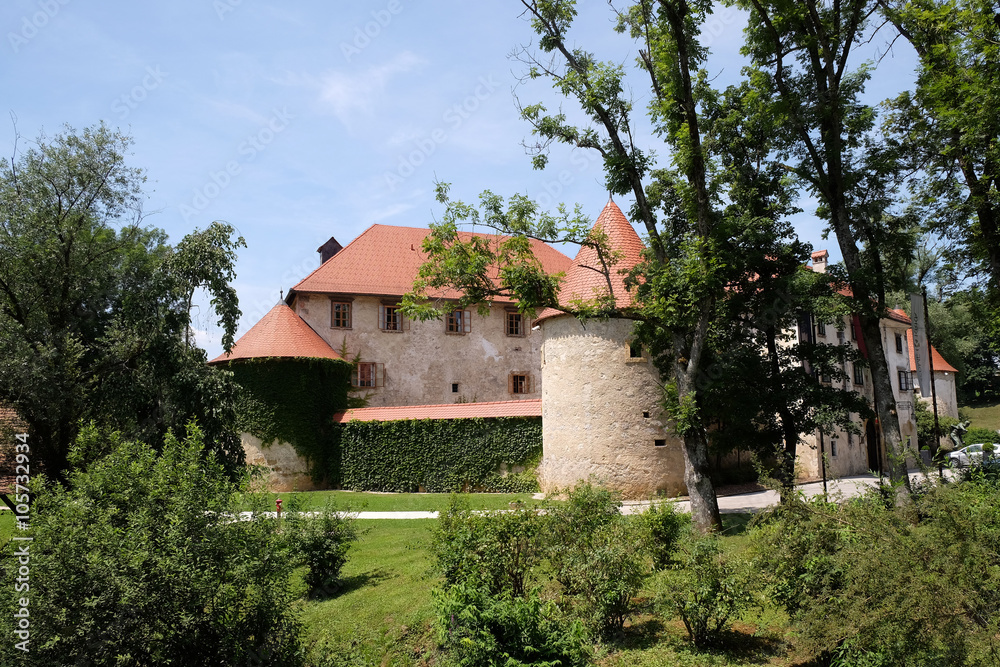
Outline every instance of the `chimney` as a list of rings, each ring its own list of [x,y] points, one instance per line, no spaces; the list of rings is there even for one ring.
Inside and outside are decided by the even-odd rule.
[[[330,237],[330,239],[318,248],[317,251],[321,257],[321,264],[324,263],[344,248],[334,237]]]
[[[829,256],[828,250],[820,250],[814,252],[811,254],[813,270],[820,273],[825,273]]]

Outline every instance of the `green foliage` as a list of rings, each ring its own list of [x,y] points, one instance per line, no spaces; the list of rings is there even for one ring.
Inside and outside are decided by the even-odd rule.
[[[509,511],[486,512],[469,510],[466,501],[454,494],[447,510],[441,513],[432,538],[432,548],[438,568],[447,584],[473,582],[493,596],[507,593],[521,598],[527,594],[532,569],[539,564],[543,553],[542,532],[543,518],[535,508],[523,507]]]
[[[588,482],[578,485],[568,492],[566,502],[548,511],[546,525],[546,554],[555,579],[571,594],[577,593],[576,559],[580,553],[587,553],[593,544],[598,531],[620,519],[621,497],[607,488]]]
[[[498,475],[500,468],[522,465],[537,458],[541,452],[541,419],[526,417],[507,418],[370,422],[352,421],[338,427],[341,458],[340,483],[343,489],[404,492],[410,491],[447,492],[465,490],[516,492],[537,491],[537,482],[532,475]]]
[[[233,388],[228,374],[206,366],[205,353],[191,344],[191,294],[200,287],[208,290],[226,341],[231,342],[240,313],[232,286],[236,249],[245,244],[231,225],[215,222],[202,231],[195,230],[171,248],[163,231],[143,225],[142,198],[143,171],[127,165],[132,139],[101,124],[76,133],[71,127],[53,137],[41,136],[37,143],[0,166],[0,343],[0,401],[15,408],[28,424],[34,446],[33,464],[58,478],[66,467],[66,457],[82,422],[92,421],[158,447],[167,431],[180,435],[189,419],[197,419],[206,433],[206,440],[231,470],[242,461],[242,450],[233,427]]]
[[[359,533],[356,523],[356,515],[348,511],[339,511],[333,503],[328,503],[319,511],[301,512],[291,506],[284,519],[290,553],[296,562],[306,566],[307,570],[304,579],[312,596],[333,597],[342,587],[341,571],[347,560],[347,555]]]
[[[984,444],[1000,443],[1000,434],[996,430],[979,427],[969,427],[963,437],[964,444],[986,443]]]
[[[184,441],[168,435],[159,454],[147,445],[100,434],[92,425],[81,432],[80,448],[108,453],[87,468],[70,473],[71,489],[40,479],[32,507],[29,592],[13,593],[18,561],[10,556],[13,541],[3,562],[4,612],[22,595],[30,599],[31,640],[27,656],[13,649],[11,640],[0,644],[0,663],[35,665],[212,665],[229,664],[298,665],[299,627],[288,586],[291,565],[275,521],[264,515],[266,496],[248,493],[249,480],[232,483],[214,454],[206,453],[201,430],[192,424]],[[4,635],[11,637],[12,613],[3,613]],[[232,518],[240,511],[248,511],[239,521]]]
[[[937,441],[935,434],[934,416],[932,409],[928,407],[926,403],[920,400],[914,400],[914,410],[917,426],[918,444],[921,449],[926,447],[932,451],[937,447]],[[939,433],[942,437],[947,439],[952,427],[959,423],[958,419],[939,413],[938,420]],[[949,443],[943,446],[947,449],[953,447]]]
[[[597,527],[586,543],[578,543],[573,550],[560,552],[563,578],[568,584],[566,591],[574,594],[571,604],[575,612],[596,637],[612,638],[621,634],[626,620],[636,612],[635,598],[648,574],[647,556],[635,522],[620,516],[608,523]]]
[[[434,591],[439,643],[450,651],[460,667],[567,667],[586,664],[584,633],[580,623],[562,621],[553,602],[543,602],[535,589],[524,597],[513,596],[508,592],[497,595],[473,581],[452,584],[444,591]]]
[[[653,502],[648,509],[636,518],[646,543],[646,548],[652,557],[654,569],[665,569],[673,563],[673,556],[679,540],[684,533],[690,528],[690,515],[676,510],[674,503]]]
[[[1000,618],[1000,575],[994,558],[1000,543],[1000,499],[992,482],[931,485],[913,498],[913,506],[898,508],[877,492],[842,505],[790,504],[777,511],[754,539],[764,538],[761,552],[771,554],[759,566],[791,610],[794,630],[801,638],[800,647],[815,655],[827,655],[838,665],[977,665],[995,662],[991,655]]]
[[[663,595],[666,606],[679,613],[691,640],[697,647],[707,647],[717,642],[732,620],[738,618],[756,603],[755,578],[748,562],[723,552],[716,537],[690,537],[680,548],[680,569],[671,573]]]
[[[347,407],[347,394],[350,387],[351,365],[343,361],[322,359],[287,359],[268,358],[234,361],[227,365],[240,389],[237,406],[238,428],[257,437],[266,445],[276,440],[289,443],[309,461],[311,474],[317,481],[325,479],[335,484],[338,478],[340,461],[336,427],[331,420],[332,414]]]

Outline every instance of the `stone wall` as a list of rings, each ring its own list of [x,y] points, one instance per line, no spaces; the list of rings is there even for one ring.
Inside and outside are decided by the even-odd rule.
[[[320,488],[313,482],[306,459],[299,455],[291,444],[277,441],[264,445],[259,438],[247,433],[241,433],[241,441],[248,465],[265,466],[269,471],[266,479],[267,489],[274,492],[309,491]]]
[[[569,487],[592,478],[622,492],[627,499],[647,498],[659,494],[670,496],[685,494],[682,443],[671,433],[661,407],[662,392],[658,373],[647,358],[631,358],[628,344],[633,326],[631,321],[618,319],[582,323],[574,317],[560,316],[542,321],[542,398],[543,458],[539,470],[539,480],[543,493]]]
[[[524,317],[522,337],[506,336],[506,311],[504,305],[494,305],[486,318],[470,309],[471,331],[462,335],[446,333],[444,321],[407,321],[402,332],[386,332],[379,329],[379,307],[384,301],[381,297],[352,296],[352,325],[350,329],[331,328],[331,298],[323,294],[298,294],[295,303],[295,311],[336,350],[345,350],[347,359],[384,364],[384,386],[359,392],[365,396],[368,407],[502,401],[539,398],[541,394],[539,361],[541,337],[539,332],[531,330],[532,323]],[[512,395],[507,388],[510,373],[527,374],[531,379],[528,393]]]

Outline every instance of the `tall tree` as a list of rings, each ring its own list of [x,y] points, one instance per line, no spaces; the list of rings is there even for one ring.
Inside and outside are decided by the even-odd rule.
[[[919,58],[915,90],[902,93],[892,103],[888,126],[914,162],[912,167],[924,176],[915,181],[917,201],[932,230],[954,243],[952,258],[972,275],[987,277],[994,299],[1000,299],[1000,70],[996,67],[1000,54],[1000,16],[995,2],[984,0],[879,0],[878,4],[883,14],[915,49]]]
[[[745,50],[768,89],[776,91],[775,112],[785,118],[792,142],[782,155],[790,171],[808,185],[821,201],[820,212],[836,235],[867,354],[873,385],[876,411],[889,457],[891,479],[908,486],[904,451],[880,328],[880,318],[886,311],[886,287],[880,252],[892,232],[886,223],[896,171],[892,154],[870,141],[876,112],[858,99],[871,72],[867,64],[852,70],[855,48],[867,35],[869,20],[877,9],[873,0],[846,0],[829,4],[810,0],[799,3],[766,0],[738,0],[737,4],[750,12]]]
[[[125,435],[159,443],[167,431],[178,432],[192,417],[200,420],[212,444],[234,463],[241,453],[232,424],[232,385],[226,373],[205,366],[205,353],[189,344],[190,294],[199,287],[207,287],[231,347],[239,313],[234,290],[227,283],[232,279],[236,248],[244,243],[227,224],[215,223],[171,248],[160,230],[142,226],[142,171],[126,164],[131,139],[102,125],[75,132],[70,129],[15,155],[0,168],[0,401],[17,409],[29,425],[34,460],[51,475],[60,476],[67,465],[66,455],[82,421],[93,421],[122,430]]]

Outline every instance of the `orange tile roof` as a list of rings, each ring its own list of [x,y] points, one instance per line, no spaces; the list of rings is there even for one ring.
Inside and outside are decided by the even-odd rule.
[[[626,288],[620,271],[630,269],[641,261],[644,245],[630,223],[616,204],[610,199],[595,222],[594,229],[601,229],[607,236],[611,251],[621,252],[622,256],[616,265],[612,266],[610,280],[617,307],[626,308],[633,304],[633,297]],[[559,297],[560,305],[568,306],[573,299],[591,299],[598,295],[606,295],[608,291],[607,279],[600,269],[601,265],[596,250],[590,247],[581,247],[560,288]],[[562,314],[556,309],[546,309],[539,314],[537,321]]]
[[[957,369],[950,365],[932,345],[931,347],[932,357],[934,372],[944,371],[958,373]],[[910,362],[910,370],[916,373],[916,368],[914,360],[914,339],[912,330],[907,330],[906,334],[907,336],[908,349]]]
[[[332,348],[287,305],[283,303],[279,303],[237,341],[230,354],[224,353],[208,363],[213,364],[241,359],[274,357],[293,358],[314,358],[343,359],[340,355]]]
[[[299,292],[357,294],[387,296],[400,296],[412,290],[412,285],[420,267],[428,256],[422,251],[422,242],[431,231],[424,228],[401,227],[374,224],[326,262],[294,286],[291,293]],[[533,251],[547,274],[565,272],[573,262],[570,258],[547,244],[532,240]],[[459,231],[460,240],[467,241],[474,236],[492,238],[492,235]],[[446,290],[436,296],[444,298],[457,298],[460,294],[454,290]]]
[[[912,325],[912,321],[910,317],[904,311],[900,309],[889,309],[888,314],[889,319],[893,319],[894,320],[905,324]]]
[[[541,399],[526,400],[434,405],[378,407],[353,409],[333,414],[334,423],[346,423],[350,421],[386,421],[432,419],[492,418],[501,417],[541,417]]]

